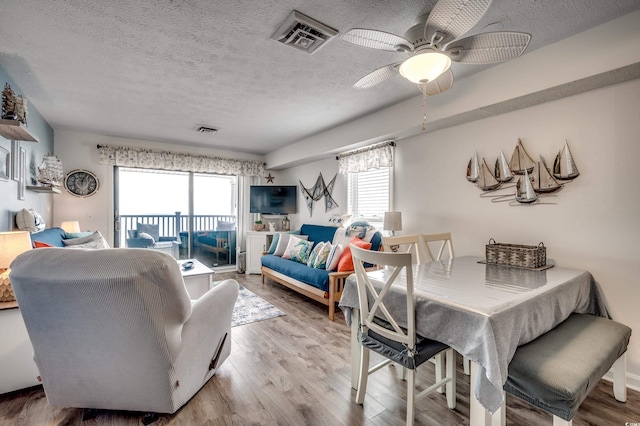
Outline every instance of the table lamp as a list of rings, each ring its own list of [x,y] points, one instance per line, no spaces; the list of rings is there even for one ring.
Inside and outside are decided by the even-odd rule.
[[[10,269],[9,268],[11,263],[17,256],[26,251],[31,249],[32,245],[29,232],[23,231],[17,232],[0,232],[0,302],[8,302],[16,300],[9,278]]]
[[[402,217],[401,212],[385,212],[384,215],[383,230],[390,231],[392,236],[394,236],[396,231],[402,231]]]
[[[62,221],[60,227],[67,233],[77,233],[81,232],[79,221]]]

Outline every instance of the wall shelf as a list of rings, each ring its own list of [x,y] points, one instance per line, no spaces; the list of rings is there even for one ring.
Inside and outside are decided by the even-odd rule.
[[[0,135],[8,139],[12,140],[16,140],[34,142],[39,142],[38,138],[31,134],[25,125],[18,121],[14,120],[0,119]]]
[[[26,189],[32,191],[42,193],[52,193],[59,194],[61,193],[60,189],[54,187],[40,186],[26,186]]]

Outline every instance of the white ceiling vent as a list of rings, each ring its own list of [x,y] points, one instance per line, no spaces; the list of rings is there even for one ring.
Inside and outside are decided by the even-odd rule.
[[[312,54],[338,33],[338,31],[323,24],[297,11],[293,11],[280,27],[274,33],[270,38],[284,44],[295,48],[307,53]]]

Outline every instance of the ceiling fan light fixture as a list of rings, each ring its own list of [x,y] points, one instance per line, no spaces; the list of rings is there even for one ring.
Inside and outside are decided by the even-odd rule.
[[[399,71],[402,76],[415,84],[426,83],[434,80],[451,67],[451,60],[447,55],[430,49],[428,49],[420,53],[415,54],[400,65]]]

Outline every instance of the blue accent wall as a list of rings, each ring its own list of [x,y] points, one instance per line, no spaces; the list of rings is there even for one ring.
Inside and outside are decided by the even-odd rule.
[[[21,146],[26,149],[27,159],[27,185],[35,184],[35,178],[38,166],[45,154],[54,152],[54,133],[53,129],[40,114],[36,107],[32,102],[28,93],[23,92],[10,75],[0,66],[0,92],[4,89],[5,83],[9,83],[16,95],[21,95],[27,99],[28,112],[27,121],[29,131],[39,139],[39,143],[20,141]],[[0,231],[7,231],[16,230],[15,223],[15,214],[23,208],[30,208],[39,212],[45,220],[48,227],[52,226],[51,222],[52,218],[54,197],[57,195],[38,193],[31,191],[25,191],[25,200],[18,200],[18,182],[9,179],[8,181],[0,180]],[[12,141],[0,136],[0,146],[11,152],[12,148]]]

